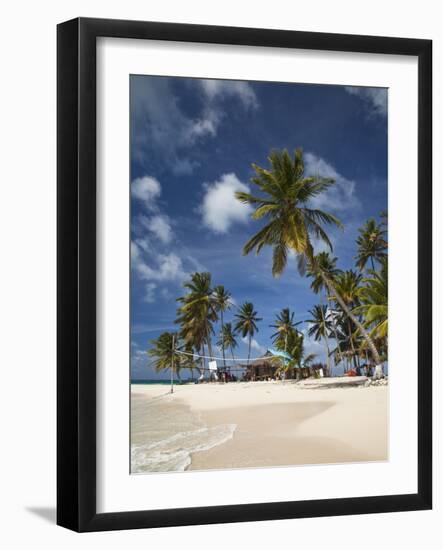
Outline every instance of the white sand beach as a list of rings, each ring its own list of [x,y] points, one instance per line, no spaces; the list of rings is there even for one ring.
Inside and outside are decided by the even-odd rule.
[[[292,465],[372,461],[380,461],[388,459],[388,386],[315,389],[303,389],[291,382],[242,382],[224,384],[176,385],[172,396],[166,385],[131,385],[131,422],[132,472],[139,472],[261,467]]]

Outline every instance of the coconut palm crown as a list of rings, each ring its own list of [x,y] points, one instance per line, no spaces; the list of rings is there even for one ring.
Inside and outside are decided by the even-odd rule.
[[[254,164],[252,166],[256,174],[251,180],[264,196],[257,196],[244,192],[236,192],[237,199],[244,203],[256,207],[251,219],[259,220],[264,218],[268,223],[244,245],[243,251],[245,255],[255,250],[257,255],[265,245],[273,247],[272,274],[279,277],[285,268],[290,250],[299,256],[299,270],[303,272],[306,256],[313,256],[312,237],[323,240],[332,251],[332,244],[323,226],[324,224],[342,227],[341,222],[333,215],[308,206],[309,202],[332,186],[335,181],[331,178],[305,175],[303,152],[299,147],[292,158],[286,148],[282,151],[273,150],[268,158],[272,169],[266,169]]]
[[[296,327],[302,322],[294,323],[294,312],[291,313],[290,308],[284,308],[276,317],[275,324],[269,326],[277,330],[271,337],[275,345],[283,344],[283,350],[287,352],[288,342],[288,338],[292,331],[296,331]]]
[[[333,281],[316,263],[314,254],[313,239],[322,240],[332,250],[332,245],[323,225],[342,227],[341,222],[334,216],[321,210],[308,207],[312,200],[329,189],[334,183],[334,179],[317,176],[306,176],[302,149],[297,149],[292,158],[286,149],[282,151],[274,151],[269,155],[270,169],[266,169],[254,164],[253,168],[256,174],[251,181],[258,188],[259,196],[244,192],[236,192],[237,199],[255,208],[251,218],[255,220],[266,219],[266,224],[244,245],[243,254],[248,254],[255,249],[257,255],[265,245],[273,248],[272,274],[278,277],[286,267],[289,252],[292,251],[297,257],[299,273],[304,274],[307,264],[310,270],[317,269],[329,291],[352,320],[368,344],[377,364],[381,361],[377,350],[367,331],[352,312],[335,289]]]
[[[234,315],[237,319],[235,326],[235,331],[240,334],[243,338],[248,337],[248,357],[247,364],[249,365],[252,338],[258,330],[257,323],[263,319],[258,317],[253,305],[251,302],[245,302],[239,309],[238,313]]]
[[[378,224],[372,217],[359,230],[360,234],[356,241],[358,248],[358,253],[356,257],[356,266],[362,271],[366,267],[368,260],[370,263],[373,271],[375,267],[374,261],[381,262],[387,255],[387,250],[386,231],[382,224]]]

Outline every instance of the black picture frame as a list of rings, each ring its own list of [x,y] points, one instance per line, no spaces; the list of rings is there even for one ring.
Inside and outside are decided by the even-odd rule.
[[[333,34],[150,22],[79,18],[59,24],[57,34],[58,61],[57,93],[57,179],[58,183],[57,246],[57,348],[57,524],[79,532],[296,518],[430,509],[432,505],[432,236],[432,44],[431,40]],[[96,207],[96,41],[97,37],[109,37],[287,48],[416,56],[418,60],[418,389],[418,490],[416,494],[252,504],[112,513],[96,513]]]

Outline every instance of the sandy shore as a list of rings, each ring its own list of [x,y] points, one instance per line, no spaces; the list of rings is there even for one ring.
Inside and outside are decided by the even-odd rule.
[[[325,389],[300,389],[293,383],[254,382],[250,383],[211,384],[176,386],[173,396],[167,396],[168,387],[159,385],[132,385],[132,442],[140,443],[144,439],[149,439],[152,429],[146,423],[150,412],[145,408],[155,403],[163,403],[162,417],[172,430],[178,413],[182,416],[185,411],[195,415],[201,424],[215,430],[221,426],[236,425],[232,438],[208,449],[191,453],[186,469],[197,470],[228,468],[237,468],[384,460],[388,459],[388,387],[341,388]]]

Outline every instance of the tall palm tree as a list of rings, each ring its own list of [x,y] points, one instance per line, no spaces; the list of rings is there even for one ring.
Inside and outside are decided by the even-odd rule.
[[[213,290],[213,299],[216,311],[220,313],[221,329],[222,335],[224,328],[224,312],[231,308],[231,294],[227,291],[223,285],[217,285]],[[226,367],[225,346],[222,338],[222,346],[221,344],[224,367]]]
[[[316,305],[308,312],[312,317],[305,322],[310,323],[310,327],[308,330],[308,335],[313,336],[316,341],[324,340],[326,349],[327,367],[329,376],[331,372],[330,361],[330,352],[328,340],[332,331],[332,323],[328,314],[328,306],[321,304],[320,305]]]
[[[358,230],[360,234],[356,241],[358,248],[358,253],[356,257],[356,265],[362,272],[364,269],[368,261],[370,261],[372,270],[375,269],[374,261],[382,262],[380,261],[387,256],[387,248],[386,231],[382,224],[378,224],[372,217]]]
[[[230,350],[233,362],[233,365],[235,365],[235,360],[233,351],[237,346],[237,341],[234,334],[231,323],[226,323],[223,327],[217,345],[225,349],[229,349]]]
[[[181,325],[180,334],[186,344],[191,344],[201,355],[205,355],[204,350],[205,343],[207,345],[210,357],[212,354],[211,335],[214,333],[212,323],[217,320],[217,313],[213,298],[213,292],[211,286],[211,274],[206,272],[202,273],[192,273],[190,280],[185,282],[183,286],[189,291],[183,296],[176,300],[181,304],[177,312],[177,317],[176,322]]]
[[[153,364],[156,372],[158,372],[169,369],[173,369],[173,371],[179,378],[179,375],[181,364],[175,352],[175,349],[177,341],[177,333],[164,332],[156,339],[150,341],[152,347],[147,351],[148,355],[155,358]]]
[[[253,164],[256,175],[251,181],[260,189],[261,197],[244,192],[236,192],[237,199],[256,208],[251,219],[258,220],[264,218],[268,221],[244,246],[243,253],[248,254],[254,250],[259,253],[264,246],[271,246],[273,250],[272,274],[279,277],[286,265],[289,251],[293,251],[297,257],[299,272],[304,275],[307,263],[311,271],[318,270],[331,295],[335,295],[340,306],[353,321],[368,344],[377,362],[380,360],[376,347],[365,328],[337,293],[333,281],[315,260],[312,238],[321,239],[332,249],[332,245],[324,228],[324,224],[342,227],[341,222],[334,216],[321,210],[307,207],[310,201],[330,188],[334,183],[334,179],[317,176],[306,177],[304,168],[303,153],[301,149],[297,149],[293,157],[285,150],[271,152],[269,159],[271,166],[269,170]]]
[[[283,349],[286,353],[288,346],[288,338],[291,332],[295,331],[297,326],[302,322],[294,323],[294,312],[291,313],[289,308],[283,308],[280,313],[276,316],[276,320],[274,325],[270,325],[270,327],[276,329],[276,331],[271,337],[273,341],[276,345],[283,343]]]
[[[246,302],[239,308],[239,312],[235,316],[238,320],[235,325],[235,331],[241,334],[243,338],[248,337],[248,354],[247,367],[249,364],[252,338],[256,332],[258,332],[257,322],[261,321],[263,319],[258,317],[253,305],[251,302]]]

